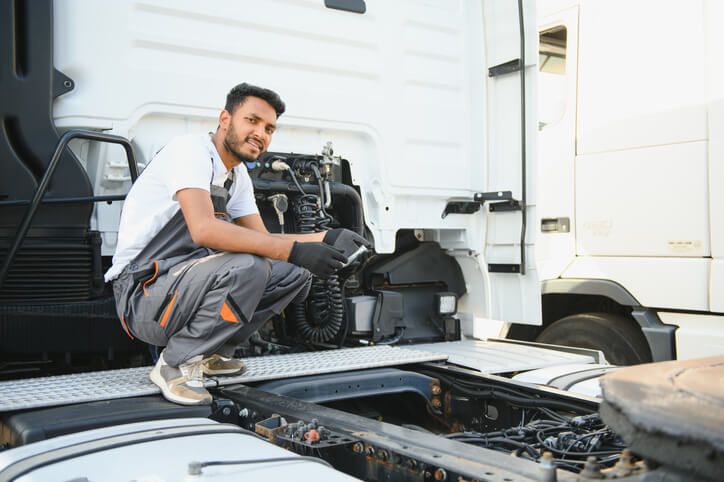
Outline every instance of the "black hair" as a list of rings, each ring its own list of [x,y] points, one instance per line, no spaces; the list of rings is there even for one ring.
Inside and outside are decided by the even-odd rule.
[[[225,108],[228,112],[233,114],[233,109],[245,102],[247,97],[251,96],[260,98],[270,104],[276,112],[277,118],[283,114],[285,110],[285,104],[277,93],[269,89],[264,88],[245,83],[241,83],[232,88],[227,95]]]

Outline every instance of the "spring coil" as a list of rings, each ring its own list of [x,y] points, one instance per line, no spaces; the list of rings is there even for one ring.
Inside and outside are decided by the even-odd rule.
[[[342,291],[338,275],[333,275],[326,279],[313,278],[309,294],[306,300],[297,304],[293,307],[296,321],[297,332],[306,340],[316,343],[330,342],[339,334],[342,327],[344,317]],[[330,221],[328,217],[322,216],[321,203],[319,196],[308,194],[303,194],[296,201],[294,207],[297,231],[301,233],[312,233],[324,230]]]
[[[317,225],[320,221],[319,210],[319,200],[318,196],[310,194],[305,194],[298,198],[295,205],[295,220],[297,231],[301,233],[310,233],[317,232]]]

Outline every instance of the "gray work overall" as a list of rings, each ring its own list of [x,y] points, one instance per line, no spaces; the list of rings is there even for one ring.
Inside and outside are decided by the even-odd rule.
[[[166,346],[163,359],[173,367],[199,354],[207,356],[214,354],[231,357],[238,346],[275,314],[279,314],[290,302],[303,300],[308,294],[311,276],[307,270],[285,262],[250,254],[218,251],[196,245],[192,239],[180,208],[163,228],[123,271],[113,284],[118,316],[127,335],[157,346]],[[226,209],[231,181],[226,181],[224,188],[211,184],[210,193],[216,216],[231,221]]]

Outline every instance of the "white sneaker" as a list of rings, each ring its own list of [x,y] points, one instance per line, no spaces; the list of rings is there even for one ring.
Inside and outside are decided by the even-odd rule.
[[[204,387],[202,363],[203,355],[197,355],[176,367],[172,367],[165,362],[162,351],[156,364],[150,374],[150,380],[161,389],[163,395],[167,400],[184,405],[205,405],[211,403],[212,397]]]

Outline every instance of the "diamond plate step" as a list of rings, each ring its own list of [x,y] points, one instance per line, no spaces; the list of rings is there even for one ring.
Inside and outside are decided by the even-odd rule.
[[[148,378],[152,366],[144,367],[0,382],[0,412],[130,397],[158,394],[160,390]],[[206,382],[207,387],[339,372],[425,362],[446,360],[448,355],[392,346],[373,346],[325,351],[256,357],[244,359],[248,370],[240,376],[216,377],[207,377]]]
[[[516,372],[569,364],[588,364],[596,362],[592,356],[572,353],[546,348],[513,343],[478,340],[463,340],[459,341],[414,345],[416,350],[448,355],[448,362],[485,373],[496,374]]]

